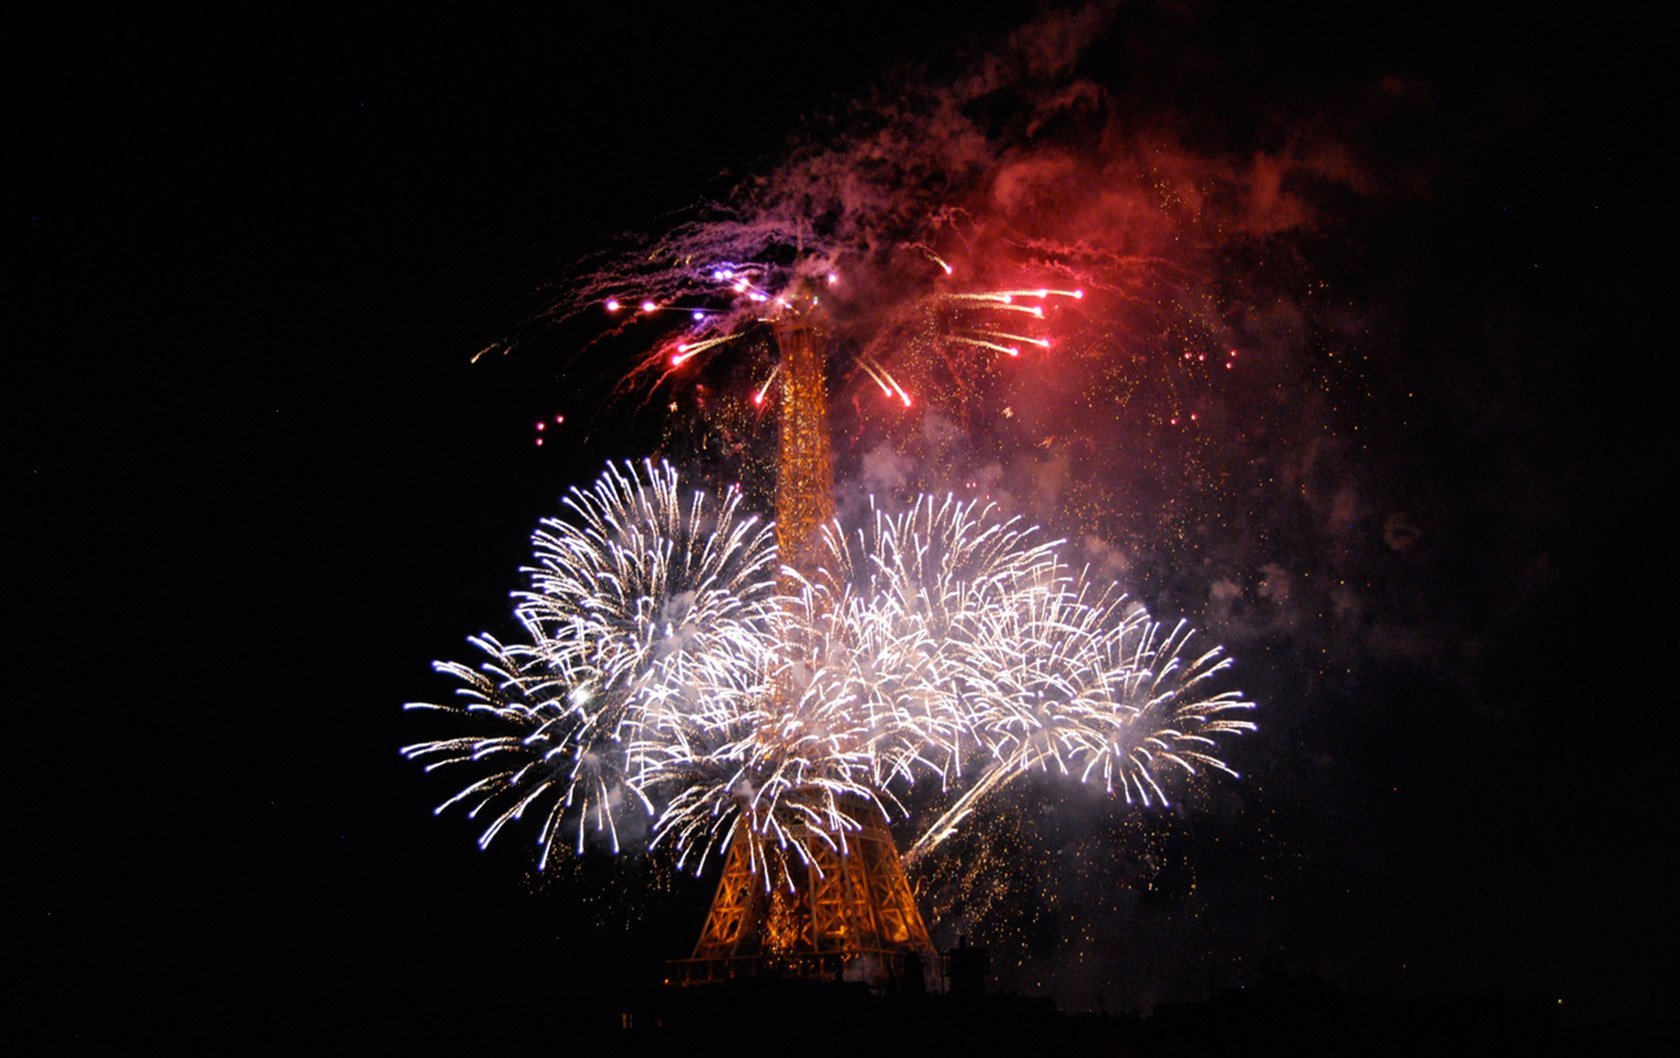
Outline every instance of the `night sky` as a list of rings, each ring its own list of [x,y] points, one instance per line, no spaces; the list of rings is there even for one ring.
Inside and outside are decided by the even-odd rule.
[[[429,813],[446,794],[396,752],[424,734],[399,705],[445,692],[429,662],[463,655],[465,635],[502,626],[534,524],[607,460],[685,453],[664,403],[605,394],[644,347],[595,337],[588,321],[532,329],[578,257],[770,167],[794,137],[895,83],[954,84],[1044,10],[1032,4],[940,18],[868,2],[797,13],[748,8],[423,15],[401,8],[253,23],[85,15],[4,28],[9,435],[15,778],[8,927],[43,1036],[361,1036],[483,1021],[488,1040],[601,1007],[693,945],[713,879],[659,882],[644,860],[589,857],[537,882],[526,844],[479,852],[469,823]],[[1102,870],[1075,878],[995,962],[1001,986],[1054,997],[1063,1009],[1140,1010],[1281,970],[1393,995],[1548,995],[1584,1019],[1672,1012],[1679,949],[1663,856],[1672,845],[1668,485],[1666,354],[1653,142],[1668,138],[1649,30],[1599,6],[1557,16],[1432,4],[1389,7],[1126,6],[1092,21],[1077,75],[1105,91],[1114,123],[1168,137],[1199,186],[1233,188],[1210,290],[1238,335],[1280,367],[1202,396],[1211,431],[1196,442],[1099,435],[1089,401],[1048,448],[1031,429],[1062,414],[1049,387],[1012,382],[1009,426],[871,429],[837,406],[841,487],[872,488],[885,461],[936,487],[952,466],[990,466],[996,496],[1113,567],[1158,614],[1186,616],[1231,647],[1261,730],[1228,746],[1243,777],[1190,799],[1158,826],[1127,826]],[[1100,834],[1110,815],[1065,801],[1040,823],[1051,844]],[[1308,158],[1268,200],[1254,186],[1264,154]],[[532,421],[564,413],[568,424],[534,447]],[[513,335],[514,352],[469,365],[473,352]]]

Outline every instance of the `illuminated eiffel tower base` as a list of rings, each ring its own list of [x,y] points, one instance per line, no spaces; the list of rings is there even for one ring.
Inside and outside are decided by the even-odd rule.
[[[901,865],[898,849],[884,822],[878,819],[848,836],[845,856],[822,846],[812,863],[793,869],[794,888],[782,883],[767,886],[764,872],[753,873],[744,834],[733,841],[708,916],[692,958],[677,963],[682,983],[694,984],[748,977],[773,977],[864,981],[875,986],[907,981],[915,988],[936,964],[934,950]]]
[[[857,804],[850,809],[863,828],[846,836],[844,854],[815,841],[818,851],[811,864],[790,865],[791,887],[780,877],[768,881],[763,869],[754,873],[746,828],[737,828],[705,925],[690,959],[673,962],[677,983],[697,984],[751,977],[862,980],[875,987],[900,982],[917,989],[936,965],[936,954],[904,872],[896,844],[877,806]],[[815,310],[815,297],[800,297],[774,329],[781,357],[781,414],[777,506],[777,538],[784,565],[808,569],[818,528],[833,517],[833,481],[824,374],[824,341]]]

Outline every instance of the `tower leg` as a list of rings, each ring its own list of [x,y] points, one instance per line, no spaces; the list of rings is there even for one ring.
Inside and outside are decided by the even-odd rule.
[[[679,983],[694,984],[756,976],[860,980],[879,987],[904,977],[907,966],[935,967],[935,951],[906,876],[893,837],[877,810],[859,814],[867,821],[862,830],[848,835],[844,855],[824,847],[811,863],[793,872],[794,886],[767,884],[764,874],[751,871],[750,833],[738,829],[727,856],[713,901],[691,959],[676,962]]]

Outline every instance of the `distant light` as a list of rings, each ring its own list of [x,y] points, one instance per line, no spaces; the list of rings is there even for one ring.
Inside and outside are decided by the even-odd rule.
[[[535,439],[535,444],[539,447],[543,445],[543,438],[539,437]]]
[[[564,421],[564,415],[562,414],[556,416],[554,422],[555,420],[556,425],[562,424]]]
[[[705,313],[701,310],[694,310],[692,313],[692,318],[696,321],[701,321],[705,319]]]
[[[543,431],[546,427],[546,423],[542,421],[538,421],[535,426],[538,431]]]
[[[615,313],[620,310],[621,304],[618,300],[609,298],[605,303],[605,309],[610,313]]]
[[[644,300],[641,304],[641,311],[645,313],[650,313],[655,311],[658,307],[654,301],[650,300]]]
[[[1008,348],[1008,356],[1017,357],[1020,355],[1020,351],[1018,347],[1012,347],[1014,346]]]
[[[826,277],[828,285],[835,285],[838,281],[837,273],[830,272]]]
[[[744,278],[734,283],[732,289],[738,293],[743,292],[747,289],[748,285],[747,281]]]
[[[764,400],[764,393],[761,391],[755,394],[753,400],[756,405],[762,405]]]
[[[1083,299],[1084,295],[1084,291],[1081,289],[1076,289],[1073,293],[1073,297],[1076,299]]]

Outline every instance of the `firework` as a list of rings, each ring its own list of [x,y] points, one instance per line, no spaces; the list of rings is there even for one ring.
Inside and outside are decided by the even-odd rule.
[[[905,856],[913,862],[941,845],[982,801],[1033,770],[1085,782],[1100,781],[1108,793],[1145,806],[1170,803],[1165,788],[1175,776],[1195,780],[1207,769],[1238,774],[1213,754],[1217,736],[1255,731],[1254,723],[1240,717],[1254,706],[1237,691],[1205,692],[1206,684],[1232,664],[1220,646],[1191,655],[1192,630],[1182,621],[1166,634],[1141,606],[1058,571],[1042,589],[1017,594],[1017,605],[988,610],[981,634],[966,642],[964,673],[969,682],[970,728],[986,756],[953,804],[910,845]]]
[[[1183,167],[1177,143],[1140,141],[1107,97],[1091,92],[1089,123],[1067,124],[1065,86],[1039,83],[1039,56],[1027,48],[956,84],[897,83],[792,141],[783,156],[712,199],[685,209],[665,229],[632,234],[577,263],[553,300],[531,320],[534,330],[574,318],[642,353],[623,383],[693,379],[718,357],[750,359],[743,395],[762,405],[770,366],[747,336],[761,323],[817,311],[836,342],[839,392],[890,418],[928,407],[970,418],[983,414],[987,399],[1055,350],[1055,373],[1079,372],[1084,388],[1163,386],[1138,408],[1156,426],[1205,402],[1213,367],[1227,364],[1230,325],[1212,291],[1220,282],[1214,250],[1240,223],[1212,205],[1241,197],[1240,177],[1221,163]],[[1153,370],[1108,379],[1103,370],[1144,351]],[[1022,143],[1021,128],[1058,124],[1063,137]],[[1007,96],[1021,120],[994,124],[985,118]]]
[[[475,732],[416,743],[403,751],[428,767],[465,773],[471,780],[443,804],[488,820],[481,845],[527,814],[538,817],[539,868],[562,839],[581,851],[591,830],[618,851],[627,809],[643,822],[637,834],[697,872],[745,827],[757,871],[792,884],[787,865],[811,860],[819,844],[843,851],[867,808],[917,828],[913,857],[934,852],[983,800],[1032,770],[1098,783],[1128,802],[1165,803],[1170,783],[1230,769],[1213,754],[1218,736],[1252,731],[1241,694],[1210,689],[1230,663],[1219,648],[1195,651],[1186,625],[1164,633],[1142,608],[1069,572],[1034,527],[973,502],[923,497],[897,515],[875,509],[860,529],[826,525],[808,575],[778,566],[770,526],[741,513],[738,494],[682,493],[674,468],[618,466],[564,500],[571,517],[542,523],[525,588],[513,595],[518,639],[473,638],[484,660],[436,666],[459,683],[456,702],[409,706],[454,714]],[[901,795],[915,783],[935,781],[950,805],[932,821],[918,820]]]
[[[619,814],[628,804],[650,813],[656,808],[644,791],[650,774],[658,774],[665,745],[680,745],[693,728],[708,730],[755,693],[763,666],[757,658],[773,593],[774,550],[768,526],[740,514],[738,493],[716,501],[701,491],[682,497],[675,469],[647,464],[610,467],[590,490],[573,489],[563,501],[573,520],[547,519],[534,537],[536,564],[524,570],[530,587],[513,595],[522,637],[507,644],[485,635],[471,641],[488,657],[475,668],[454,661],[436,666],[462,683],[453,704],[413,703],[406,708],[454,713],[484,732],[416,743],[402,751],[431,770],[469,766],[484,773],[438,809],[464,803],[470,817],[489,816],[479,843],[486,846],[506,824],[534,811],[543,814],[538,839],[545,865],[558,836],[569,828],[580,852],[590,826],[619,848]]]

